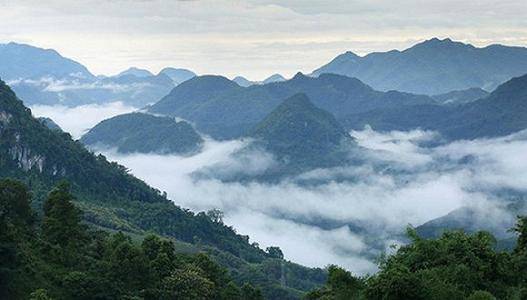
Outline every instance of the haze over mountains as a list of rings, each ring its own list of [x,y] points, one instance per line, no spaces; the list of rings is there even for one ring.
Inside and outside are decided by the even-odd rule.
[[[338,56],[327,64],[314,71],[313,75],[317,76],[326,73],[335,73],[357,78],[376,89],[384,91],[393,90],[430,95],[446,93],[450,91],[478,87],[490,92],[500,84],[510,79],[527,73],[527,48],[498,45],[492,45],[482,48],[478,48],[471,45],[453,41],[447,38],[442,40],[434,38],[413,46],[403,51],[394,50],[387,52],[371,53],[363,57],[358,56],[352,52],[347,52]]]
[[[215,208],[224,211],[226,223],[243,233],[251,232],[251,240],[270,247],[277,240],[287,258],[317,268],[334,261],[362,274],[377,271],[373,262],[393,244],[408,242],[402,235],[406,224],[418,226],[418,232],[425,237],[436,236],[446,228],[473,231],[483,228],[495,233],[501,247],[514,245],[513,235],[505,230],[514,223],[515,215],[527,212],[526,163],[518,157],[527,150],[527,68],[525,48],[498,46],[479,48],[449,40],[432,39],[404,51],[373,53],[362,58],[347,52],[309,76],[299,73],[287,80],[277,74],[257,84],[239,76],[233,80],[217,75],[197,75],[185,69],[166,68],[157,74],[133,67],[113,77],[94,76],[85,67],[54,52],[13,43],[0,46],[0,74],[27,105],[39,104],[79,107],[84,104],[120,101],[143,110],[111,117],[97,124],[77,142],[67,132],[72,129],[59,121],[63,133],[51,119],[35,119],[7,85],[0,85],[0,175],[22,179],[42,198],[59,179],[69,179],[88,224],[109,230],[120,230],[139,235],[152,231],[177,240],[186,249],[206,251],[232,272],[236,280],[256,282],[267,289],[266,296],[275,299],[296,299],[323,281],[325,274],[319,269],[308,269],[285,261],[273,251],[263,249],[222,222]],[[101,154],[96,155],[85,149],[84,144]]]
[[[432,98],[393,91],[384,93],[375,90],[356,79],[334,74],[324,74],[315,78],[298,73],[291,80],[262,85],[255,85],[244,88],[221,76],[200,76],[186,82],[173,89],[167,96],[148,108],[149,112],[184,118],[195,123],[198,130],[215,138],[222,139],[234,138],[244,135],[253,126],[261,120],[275,108],[285,99],[299,93],[305,93],[316,106],[333,114],[338,119],[352,112],[362,112],[377,108],[413,104],[423,104],[435,102]]]
[[[478,100],[456,106],[430,105],[415,105],[394,107],[385,109],[378,109],[363,113],[353,114],[347,117],[343,123],[349,128],[361,129],[367,124],[378,130],[388,131],[393,130],[409,130],[419,128],[438,131],[445,137],[452,139],[471,139],[502,136],[517,132],[527,128],[527,75],[513,79],[501,85],[488,96]]]
[[[131,68],[111,77],[103,76],[94,76],[87,68],[72,60],[63,57],[54,50],[47,50],[23,44],[10,43],[0,45],[0,78],[7,82],[28,105],[61,105],[71,107],[88,104],[99,104],[119,101],[129,106],[140,107],[155,102],[166,94],[175,86],[183,81],[195,76],[190,70],[167,68],[155,75],[146,70]]]

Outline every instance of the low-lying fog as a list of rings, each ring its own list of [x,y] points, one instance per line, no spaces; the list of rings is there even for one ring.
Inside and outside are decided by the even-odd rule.
[[[468,206],[487,216],[488,223],[503,227],[512,223],[514,216],[501,209],[508,202],[497,191],[510,190],[524,192],[527,188],[527,160],[521,159],[527,152],[527,132],[520,133],[502,138],[455,142],[432,147],[430,143],[442,139],[433,132],[420,131],[380,133],[367,128],[351,132],[361,148],[354,150],[367,161],[359,166],[315,170],[279,184],[223,182],[212,177],[207,178],[192,176],[198,171],[220,174],[246,173],[257,174],[274,162],[271,155],[259,152],[245,153],[242,158],[231,155],[246,145],[247,141],[235,141],[219,142],[208,139],[202,152],[190,157],[137,154],[124,155],[108,150],[101,150],[107,157],[128,167],[133,174],[166,193],[176,204],[197,211],[219,208],[225,213],[225,223],[234,227],[239,233],[248,235],[262,246],[276,245],[282,249],[287,259],[304,265],[321,267],[331,264],[339,264],[359,274],[375,271],[375,260],[383,250],[390,251],[390,246],[398,242],[401,233],[408,224],[417,226],[461,207]],[[77,138],[80,126],[66,123],[75,117],[56,118],[47,114],[66,130],[72,130]],[[297,183],[299,179],[319,179],[318,185],[304,185]],[[363,229],[352,232],[346,224],[359,225]]]
[[[34,105],[30,107],[32,114],[36,117],[46,117],[50,118],[64,130],[70,133],[74,139],[78,139],[85,133],[101,121],[112,117],[118,115],[131,112],[137,110],[136,108],[128,106],[119,101],[106,104],[90,104],[73,107],[58,105],[51,106],[47,105]]]

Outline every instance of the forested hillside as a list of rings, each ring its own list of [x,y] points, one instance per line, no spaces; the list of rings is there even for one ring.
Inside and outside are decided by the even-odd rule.
[[[43,201],[47,194],[56,183],[65,179],[70,182],[72,192],[76,198],[75,204],[84,212],[84,221],[94,227],[112,231],[119,230],[143,237],[148,231],[194,245],[191,249],[206,249],[224,266],[228,266],[235,279],[249,281],[265,287],[264,295],[269,298],[299,298],[302,292],[315,286],[324,279],[324,272],[318,269],[310,270],[278,259],[286,265],[285,270],[289,271],[287,285],[281,286],[279,277],[264,270],[274,265],[275,256],[261,249],[255,244],[249,243],[249,237],[237,234],[233,228],[225,225],[213,214],[200,213],[196,214],[175,205],[161,192],[150,187],[140,180],[129,174],[126,168],[115,163],[109,162],[102,155],[96,156],[84,148],[80,142],[72,140],[69,134],[49,129],[40,121],[32,117],[31,113],[4,83],[0,83],[0,178],[10,177],[22,180],[34,195],[33,207],[41,213]],[[304,276],[312,272],[313,276]]]
[[[456,299],[484,300],[501,299],[527,299],[527,224],[527,217],[521,217],[513,230],[518,234],[518,244],[512,252],[495,251],[495,238],[487,232],[468,234],[458,231],[447,232],[437,239],[424,239],[419,237],[414,229],[409,228],[408,233],[411,243],[399,248],[394,255],[385,257],[379,263],[379,272],[374,275],[365,277],[356,277],[344,270],[334,266],[329,268],[329,276],[326,285],[322,288],[311,292],[306,298],[311,299]]]

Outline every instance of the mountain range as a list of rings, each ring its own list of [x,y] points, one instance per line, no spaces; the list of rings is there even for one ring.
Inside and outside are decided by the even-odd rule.
[[[456,106],[447,106],[435,104],[413,105],[404,105],[395,107],[372,110],[367,112],[352,114],[343,119],[344,126],[349,129],[361,129],[366,125],[370,125],[374,129],[383,131],[398,130],[408,130],[418,128],[437,131],[449,139],[470,139],[502,136],[526,129],[527,125],[527,74],[510,80],[500,86],[488,96],[478,100]]]
[[[362,57],[350,52],[343,53],[327,64],[313,71],[313,76],[318,76],[325,73],[335,73],[357,78],[376,89],[384,91],[395,90],[413,93],[433,95],[447,93],[454,90],[461,90],[478,87],[488,91],[494,90],[497,86],[510,79],[527,73],[527,48],[496,45],[479,48],[472,45],[445,39],[434,38],[415,45],[403,51],[395,50],[372,53]]]
[[[288,80],[281,75],[279,74],[274,74],[261,81],[251,81],[242,76],[237,76],[231,80],[235,82],[239,85],[243,87],[248,87],[252,85],[265,84],[276,82],[280,82]]]
[[[285,99],[299,93],[304,93],[312,101],[314,105],[333,114],[337,120],[352,113],[363,112],[379,108],[416,104],[427,104],[436,103],[433,99],[427,96],[409,94],[395,91],[385,92],[376,91],[359,80],[340,75],[330,74],[324,74],[315,78],[298,73],[290,80],[261,85],[242,87],[224,77],[218,76],[199,76],[185,82],[173,89],[169,94],[153,105],[147,108],[148,112],[182,118],[193,122],[198,130],[217,139],[227,139],[239,137],[247,134],[250,129],[263,119]]]
[[[87,104],[102,104],[110,102],[120,101],[129,106],[140,107],[155,102],[165,95],[176,85],[195,76],[193,72],[183,69],[166,68],[156,75],[146,70],[131,67],[115,76],[95,76],[85,67],[79,63],[64,57],[54,50],[35,47],[29,45],[13,43],[0,44],[0,78],[7,82],[24,101],[26,105],[62,105],[72,107]]]

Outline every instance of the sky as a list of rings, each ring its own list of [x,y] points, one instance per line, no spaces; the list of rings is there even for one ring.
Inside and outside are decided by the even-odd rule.
[[[448,0],[421,1],[417,0],[218,0],[87,0],[83,1],[55,0],[0,0],[0,42],[14,41],[57,50],[64,56],[77,60],[88,67],[95,74],[115,74],[131,66],[143,68],[156,72],[167,66],[188,68],[200,74],[220,74],[232,77],[242,75],[252,80],[261,80],[275,72],[290,77],[299,71],[308,73],[326,63],[340,53],[350,50],[361,55],[376,51],[406,48],[420,41],[434,37],[444,38],[448,37],[480,46],[496,43],[511,45],[527,46],[527,0],[468,0],[464,1]]]

